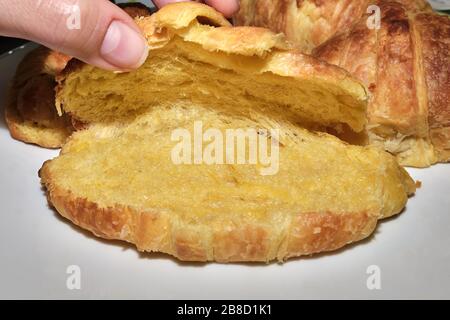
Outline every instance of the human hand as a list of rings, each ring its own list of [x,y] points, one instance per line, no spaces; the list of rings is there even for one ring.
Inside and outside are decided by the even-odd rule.
[[[132,70],[143,64],[147,57],[148,51],[147,45],[139,29],[131,18],[121,9],[107,0],[22,0],[18,1],[6,0],[0,0],[0,35],[22,38],[37,42],[54,50],[59,51],[101,68],[112,70]],[[238,9],[238,0],[207,0],[206,3],[211,5],[228,17]],[[179,0],[154,0],[155,4],[160,7],[171,2],[179,2]]]

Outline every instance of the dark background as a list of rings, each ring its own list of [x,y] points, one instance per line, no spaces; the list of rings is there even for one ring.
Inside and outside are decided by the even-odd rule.
[[[27,41],[20,39],[12,38],[0,37],[0,55],[13,49],[20,46],[21,45]]]

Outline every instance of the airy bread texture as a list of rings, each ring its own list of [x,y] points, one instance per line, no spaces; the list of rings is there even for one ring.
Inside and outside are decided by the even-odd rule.
[[[70,119],[67,115],[62,117],[58,116],[55,106],[55,94],[54,89],[56,85],[55,78],[56,74],[64,69],[70,57],[43,47],[40,47],[30,52],[19,65],[10,91],[5,112],[6,121],[12,137],[18,140],[48,148],[59,148],[66,140],[70,135],[73,130]]]
[[[362,113],[366,92],[343,71],[297,53],[284,51],[285,43],[277,36],[263,29],[251,28],[231,28],[223,17],[208,6],[192,3],[179,3],[167,6],[151,17],[138,20],[148,40],[151,51],[147,63],[139,70],[125,74],[106,72],[81,64],[71,65],[61,80],[58,97],[65,110],[86,123],[86,129],[74,133],[56,159],[46,162],[40,172],[50,202],[63,217],[103,238],[124,240],[134,244],[142,251],[167,253],[182,260],[227,262],[284,260],[293,257],[336,249],[369,236],[375,228],[378,220],[399,213],[415,189],[414,182],[389,153],[370,147],[351,146],[328,134],[309,131],[298,126],[301,118],[309,122],[330,124],[343,123],[356,130],[361,130],[364,124]],[[171,155],[176,144],[172,139],[173,130],[186,129],[194,136],[194,123],[201,121],[205,130],[211,128],[223,133],[228,129],[279,129],[279,138],[268,134],[267,139],[279,142],[279,172],[274,175],[261,175],[262,162],[252,165],[224,164],[175,164]],[[313,104],[308,89],[315,98],[322,97],[333,104],[329,106]],[[252,152],[246,144],[245,154]],[[312,114],[313,105],[318,115]]]
[[[366,121],[367,92],[363,85],[351,77],[346,71],[297,52],[287,50],[289,45],[281,35],[277,35],[265,29],[250,27],[233,28],[220,14],[195,3],[185,3],[182,7],[169,6],[151,17],[138,19],[137,23],[143,30],[150,47],[149,60],[138,70],[130,73],[116,74],[74,61],[58,79],[61,84],[57,94],[57,104],[73,117],[83,123],[106,122],[128,121],[164,100],[177,101],[181,99],[187,99],[195,103],[209,103],[224,109],[234,108],[236,112],[250,116],[257,108],[277,117],[281,115],[295,122],[313,127],[332,128],[339,130],[350,129],[355,132],[363,131]]]
[[[288,258],[336,249],[369,236],[373,232],[378,220],[399,213],[405,206],[408,194],[414,193],[414,183],[392,156],[375,148],[351,146],[326,133],[314,133],[285,122],[276,122],[262,114],[255,120],[224,113],[192,102],[182,101],[175,105],[156,107],[127,126],[91,125],[89,129],[75,133],[64,147],[60,157],[45,164],[40,174],[51,202],[60,214],[100,237],[124,240],[135,244],[140,251],[163,252],[187,261],[214,261],[223,262],[284,260]],[[171,152],[175,144],[171,139],[171,133],[178,128],[187,128],[193,137],[194,122],[201,119],[205,130],[213,128],[222,132],[230,128],[280,128],[279,172],[275,175],[262,176],[258,169],[263,165],[186,165],[176,165],[171,159]]]
[[[412,11],[399,2],[378,1],[382,16],[380,29],[370,29],[366,27],[367,17],[362,18],[352,29],[337,36],[315,49],[314,55],[326,61],[341,66],[363,81],[371,92],[368,109],[369,124],[368,129],[370,143],[380,146],[395,155],[402,166],[426,167],[438,162],[449,162],[450,155],[450,18],[430,12]]]

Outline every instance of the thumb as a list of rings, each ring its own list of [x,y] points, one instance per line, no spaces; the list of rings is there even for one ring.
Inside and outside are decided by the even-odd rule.
[[[113,70],[129,70],[139,67],[145,60],[148,54],[147,44],[139,29],[131,18],[120,8],[106,0],[26,0],[16,1],[0,0],[0,34],[27,39],[40,43],[52,49],[75,57],[90,64],[103,68]]]

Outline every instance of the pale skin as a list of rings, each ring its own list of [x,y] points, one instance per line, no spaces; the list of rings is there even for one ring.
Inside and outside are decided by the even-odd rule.
[[[134,21],[121,9],[107,0],[22,0],[18,1],[6,0],[0,0],[0,35],[21,38],[37,42],[53,49],[75,57],[90,64],[109,70],[120,70],[125,71],[137,68],[144,62],[148,54],[146,43]],[[204,0],[203,2],[215,8],[227,17],[231,17],[239,8],[239,0]],[[72,28],[66,27],[69,16],[79,16],[79,29],[72,23]],[[182,0],[153,0],[156,6],[161,7],[170,3],[184,1]]]

